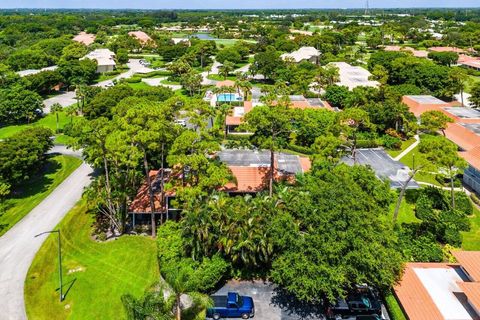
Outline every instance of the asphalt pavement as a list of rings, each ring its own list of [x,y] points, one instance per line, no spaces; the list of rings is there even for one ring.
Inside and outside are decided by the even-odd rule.
[[[46,198],[18,223],[0,238],[0,299],[1,303],[0,314],[0,320],[27,320],[24,299],[24,284],[28,270],[37,252],[48,235],[35,238],[37,234],[54,229],[57,225],[81,197],[84,188],[90,184],[92,171],[91,167],[83,163]],[[52,152],[64,153],[79,157],[79,153],[68,151],[63,147],[56,147]]]

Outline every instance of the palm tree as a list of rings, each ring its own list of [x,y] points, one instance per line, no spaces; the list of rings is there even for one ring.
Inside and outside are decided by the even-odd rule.
[[[59,111],[60,113],[63,109],[62,105],[61,105],[58,103],[54,103],[50,108],[50,112],[55,114],[56,118],[56,133],[60,132],[59,131]]]
[[[234,63],[231,62],[227,60],[219,68],[219,72],[222,76],[223,74],[224,79],[227,79],[228,75],[233,71],[235,67]]]
[[[158,320],[172,320],[172,312],[174,305],[174,299],[164,299],[163,290],[158,290],[158,288],[152,288],[145,293],[143,297],[136,299],[133,295],[128,294],[121,297],[122,302],[127,314],[127,320],[149,320],[153,319]]]

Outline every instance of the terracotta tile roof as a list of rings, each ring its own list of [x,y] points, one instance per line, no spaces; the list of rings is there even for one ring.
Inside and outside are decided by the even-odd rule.
[[[87,46],[91,44],[95,41],[96,37],[97,36],[93,34],[89,34],[85,32],[80,32],[78,35],[73,38],[73,42],[74,41],[85,44]]]
[[[216,87],[220,88],[221,87],[233,87],[235,86],[235,82],[231,80],[223,80],[225,81],[220,81],[216,83]]]
[[[245,114],[249,112],[253,109],[253,105],[252,101],[244,101],[244,112]]]
[[[268,185],[268,181],[269,167],[252,167],[232,166],[228,166],[235,178],[236,182],[230,182],[225,185],[223,189],[224,191],[245,192],[258,192],[265,189]]]
[[[480,170],[480,145],[468,151],[462,152],[459,153],[470,165],[478,170]]]
[[[478,282],[459,282],[458,285],[466,295],[469,302],[476,310],[480,310],[480,283]]]
[[[441,320],[445,318],[443,316],[428,292],[415,272],[413,268],[450,268],[452,264],[438,263],[408,263],[406,267],[401,281],[394,289],[396,295],[408,317],[411,320]]]
[[[310,171],[311,167],[311,160],[309,158],[305,157],[299,157],[299,159],[303,172],[307,172]]]
[[[152,39],[149,35],[142,31],[132,31],[128,33],[131,36],[137,38],[140,42],[145,43],[152,40]]]
[[[137,194],[132,202],[129,207],[129,212],[138,213],[151,213],[150,198],[148,187],[145,179],[144,183],[140,187]],[[156,186],[160,181],[160,170],[151,170],[149,173],[152,183],[154,191],[154,204],[155,212],[160,212],[166,209],[161,204],[161,196],[159,190]],[[175,194],[173,190],[166,190],[165,195],[168,196],[172,196]],[[170,179],[168,172],[165,172],[165,180]]]
[[[225,121],[226,125],[241,125],[239,124],[243,123],[243,117],[227,116]]]
[[[477,134],[458,123],[450,123],[445,131],[446,137],[457,145],[464,150],[468,151],[480,145],[480,135]]]
[[[462,267],[468,274],[473,281],[480,281],[480,251],[453,251],[452,253],[458,262]]]

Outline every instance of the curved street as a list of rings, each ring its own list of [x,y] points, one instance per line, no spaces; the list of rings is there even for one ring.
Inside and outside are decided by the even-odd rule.
[[[0,238],[0,298],[2,302],[2,310],[0,314],[0,320],[22,320],[27,319],[24,301],[24,284],[28,270],[37,252],[40,248],[47,235],[36,238],[34,236],[42,232],[52,230],[74,206],[81,197],[84,188],[90,184],[93,168],[83,163],[47,197],[25,217]],[[80,153],[69,150],[62,146],[55,146],[50,152],[80,157]]]

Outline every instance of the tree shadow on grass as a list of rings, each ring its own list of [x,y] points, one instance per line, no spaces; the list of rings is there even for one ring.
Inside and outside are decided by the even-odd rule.
[[[60,163],[54,159],[55,154],[50,154],[47,158],[42,168],[36,172],[32,173],[31,177],[14,187],[15,190],[9,198],[12,199],[20,199],[27,198],[34,195],[47,191],[53,182],[52,178],[48,177],[48,175],[52,175],[58,172],[62,167],[61,163]]]
[[[77,279],[78,278],[74,278],[74,279],[67,283],[63,284],[62,289],[62,290],[66,288],[68,289],[65,291],[63,291],[63,298],[64,300],[67,296],[69,292],[73,286]],[[59,288],[57,288],[56,291],[59,291]]]
[[[282,310],[282,319],[301,319],[310,320],[325,319],[325,318],[322,312],[323,308],[320,304],[311,304],[303,302],[297,299],[293,296],[281,288],[274,288],[274,294],[272,298],[271,303]]]

